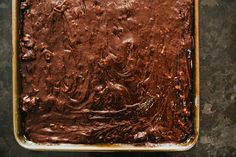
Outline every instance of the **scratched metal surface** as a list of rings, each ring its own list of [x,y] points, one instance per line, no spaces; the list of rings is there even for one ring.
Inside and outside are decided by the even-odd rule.
[[[40,157],[63,156],[72,157],[76,156],[91,157],[122,156],[127,156],[134,155],[140,157],[144,156],[181,157],[189,157],[187,156],[198,157],[206,156],[215,157],[232,157],[236,156],[236,136],[234,135],[236,132],[236,98],[236,0],[200,0],[200,30],[201,64],[200,68],[201,78],[201,95],[200,136],[198,143],[195,147],[190,150],[185,152],[165,153],[166,152],[158,153],[83,153],[53,152],[39,152],[29,151],[22,148],[17,144],[13,136],[12,118],[11,65],[11,0],[0,0],[0,157],[13,157],[17,156],[32,157]]]

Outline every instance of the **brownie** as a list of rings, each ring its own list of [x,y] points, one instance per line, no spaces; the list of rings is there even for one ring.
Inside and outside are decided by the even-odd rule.
[[[194,61],[193,0],[26,0],[21,2],[20,9],[21,14],[19,44],[20,50],[19,57],[21,90],[20,94],[20,109],[22,113],[22,129],[27,139],[37,143],[81,143],[85,144],[112,143],[138,144],[159,143],[183,143],[194,135],[194,124],[193,119],[194,97],[193,93],[194,89]]]

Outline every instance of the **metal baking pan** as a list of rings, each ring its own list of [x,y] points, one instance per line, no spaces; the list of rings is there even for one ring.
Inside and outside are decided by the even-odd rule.
[[[199,134],[199,106],[200,108],[199,102],[200,98],[199,87],[199,43],[199,0],[194,0],[194,34],[195,42],[194,79],[195,90],[194,91],[195,98],[194,115],[194,137],[180,144],[167,143],[161,144],[157,144],[150,146],[136,146],[129,144],[96,144],[92,145],[80,144],[40,144],[34,143],[28,140],[24,135],[21,129],[21,120],[20,115],[21,117],[19,106],[19,85],[18,54],[18,41],[19,19],[20,15],[19,14],[19,6],[20,0],[13,0],[12,5],[12,42],[13,46],[12,67],[13,98],[13,118],[14,134],[15,138],[19,145],[25,148],[30,150],[41,151],[76,151],[80,152],[85,151],[146,151],[144,152],[151,151],[183,151],[187,150],[191,148],[196,144]]]

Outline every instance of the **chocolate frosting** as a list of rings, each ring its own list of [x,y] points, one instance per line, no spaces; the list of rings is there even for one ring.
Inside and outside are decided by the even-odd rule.
[[[84,143],[88,144],[103,143],[124,143],[141,144],[170,142],[177,143],[184,142],[193,135],[193,61],[194,52],[193,29],[193,0],[187,0],[27,0],[21,2],[20,55],[19,53],[21,81],[22,88],[21,92],[20,103],[23,116],[23,131],[28,139],[37,143]]]

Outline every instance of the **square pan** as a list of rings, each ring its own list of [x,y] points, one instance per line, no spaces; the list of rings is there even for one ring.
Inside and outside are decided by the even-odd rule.
[[[200,76],[199,71],[199,26],[199,0],[194,0],[194,43],[195,47],[194,70],[194,84],[195,88],[194,93],[194,137],[181,144],[166,143],[162,144],[155,144],[151,146],[136,146],[129,144],[68,144],[40,144],[34,143],[26,139],[21,129],[21,122],[19,106],[19,76],[18,64],[19,66],[18,59],[18,44],[19,16],[20,18],[19,11],[19,6],[20,0],[13,0],[12,3],[12,44],[13,48],[12,57],[12,68],[13,100],[13,124],[14,134],[15,138],[19,145],[26,149],[37,151],[62,151],[83,152],[87,151],[91,152],[108,151],[142,151],[146,152],[155,151],[183,151],[187,150],[191,148],[196,144],[199,134],[199,111],[200,103],[199,105],[200,95],[199,88],[200,84],[199,80]]]

